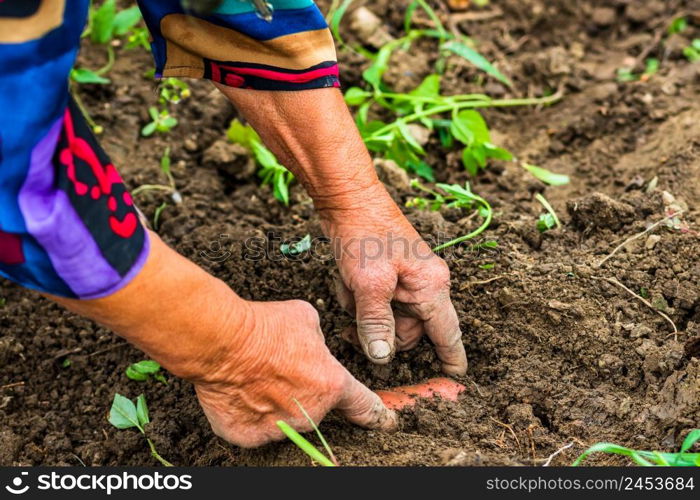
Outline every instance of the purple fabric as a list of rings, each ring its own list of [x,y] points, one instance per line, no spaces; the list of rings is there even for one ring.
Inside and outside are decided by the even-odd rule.
[[[113,293],[125,285],[140,271],[148,256],[149,243],[147,237],[138,260],[129,272],[123,277],[105,260],[100,249],[72,205],[66,193],[55,186],[55,167],[52,160],[63,122],[61,117],[50,129],[48,133],[34,148],[31,155],[29,171],[19,194],[19,203],[28,231],[46,251],[57,273],[78,297],[84,299],[97,298]]]

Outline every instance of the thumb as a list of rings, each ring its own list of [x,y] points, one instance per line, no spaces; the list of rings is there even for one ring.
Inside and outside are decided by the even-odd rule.
[[[373,392],[348,373],[348,382],[343,395],[335,408],[349,421],[357,425],[370,429],[386,430],[387,431],[395,430],[398,426],[398,418],[395,412],[387,408],[377,394]]]
[[[367,357],[376,364],[388,364],[395,353],[395,321],[390,297],[384,297],[375,293],[369,293],[355,292],[357,333],[360,343]]]

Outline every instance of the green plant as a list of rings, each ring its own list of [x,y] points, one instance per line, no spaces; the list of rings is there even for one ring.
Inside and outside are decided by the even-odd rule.
[[[192,94],[187,83],[177,78],[170,77],[160,81],[160,93],[159,102],[163,105],[167,105],[168,103],[177,104],[182,100],[187,98]]]
[[[115,38],[124,36],[133,31],[141,19],[141,14],[138,7],[134,6],[121,10],[117,10],[116,0],[105,0],[99,7],[93,4],[90,8],[88,18],[88,26],[81,36],[88,37],[94,44],[106,46],[107,60],[104,66],[95,71],[85,68],[74,68],[70,74],[70,78],[77,83],[107,84],[111,81],[104,76],[111,70],[115,61],[115,55],[112,43]]]
[[[384,45],[374,54],[369,54],[372,62],[362,75],[369,88],[351,87],[345,93],[346,103],[357,108],[356,121],[367,148],[382,156],[393,160],[402,167],[430,181],[434,181],[432,169],[425,161],[426,151],[415,135],[416,128],[423,128],[426,136],[437,135],[443,147],[451,149],[456,142],[463,145],[462,160],[466,169],[473,175],[486,166],[489,159],[511,160],[511,153],[493,144],[486,123],[476,108],[544,104],[551,103],[561,98],[560,94],[534,99],[511,99],[495,100],[483,94],[445,96],[441,94],[440,83],[445,57],[449,54],[455,54],[467,60],[486,73],[510,87],[511,82],[486,59],[473,48],[473,42],[466,37],[454,35],[446,30],[435,12],[424,0],[416,0],[408,6],[404,19],[405,35]],[[392,54],[399,49],[408,50],[415,41],[422,38],[435,39],[438,43],[439,57],[433,74],[427,76],[418,87],[407,93],[396,93],[387,88],[382,76],[387,72]],[[436,29],[413,29],[412,24],[413,14],[420,9],[426,12]],[[330,26],[337,39],[339,23],[350,2],[346,0],[332,13]],[[370,118],[372,111],[389,110],[392,114],[388,122]]]
[[[152,378],[162,383],[167,385],[168,383],[165,377],[161,372],[161,368],[160,364],[152,360],[143,360],[129,365],[125,371],[125,374],[129,379],[137,381],[145,381]]]
[[[135,196],[147,191],[163,191],[169,193],[173,201],[177,204],[182,203],[182,196],[176,188],[175,181],[171,171],[171,166],[170,147],[166,147],[161,158],[159,163],[161,172],[165,175],[168,181],[168,185],[158,184],[147,184],[139,186],[131,192],[133,196]]]
[[[233,143],[239,144],[243,146],[251,152],[260,167],[258,171],[258,175],[261,179],[261,185],[271,185],[274,197],[285,205],[289,205],[289,186],[294,178],[293,174],[285,167],[279,163],[273,153],[266,148],[259,136],[251,126],[242,124],[239,120],[233,119],[228,129],[227,134],[228,139]]]
[[[289,243],[285,243],[281,244],[280,249],[281,253],[286,256],[294,256],[298,255],[307,251],[311,248],[311,238],[310,234],[308,234],[298,241]]]
[[[669,25],[667,29],[669,35],[677,34],[683,32],[687,28],[688,24],[686,17],[681,16],[674,19]]]
[[[146,425],[150,423],[150,419],[145,397],[143,394],[138,397],[135,405],[133,401],[117,393],[115,393],[108,420],[115,427],[119,429],[124,429],[137,428],[145,438],[149,446],[152,456],[165,466],[171,467],[173,465],[158,454],[154,444],[147,436],[145,430]]]
[[[536,193],[535,197],[545,209],[547,212],[539,216],[536,226],[540,232],[545,232],[552,229],[561,227],[561,224],[553,208],[546,198],[539,193]]]
[[[644,451],[636,450],[610,443],[597,443],[590,447],[579,456],[572,465],[578,466],[587,459],[590,454],[600,452],[615,454],[630,457],[636,464],[644,466],[700,466],[700,453],[688,453],[692,446],[700,440],[700,429],[694,429],[685,438],[678,453],[669,453],[654,451]]]
[[[444,192],[445,194],[429,188],[414,179],[410,185],[426,193],[432,198],[415,197],[407,202],[406,206],[436,211],[443,207],[465,209],[469,210],[476,209],[479,216],[483,218],[482,224],[474,231],[434,247],[433,251],[437,252],[446,248],[475,237],[482,233],[490,224],[493,216],[493,211],[489,203],[483,198],[473,193],[468,182],[463,187],[457,184],[448,185],[440,183],[436,184],[436,188]]]
[[[694,63],[700,61],[700,39],[694,39],[691,44],[683,49],[683,54],[690,62]]]
[[[328,467],[333,467],[339,465],[328,443],[316,424],[298,400],[292,398],[317,435],[328,455],[328,458],[293,428],[283,420],[279,420],[275,423],[280,429],[290,440],[313,460],[322,465]]]
[[[141,129],[141,136],[147,137],[156,132],[167,133],[178,124],[178,120],[175,117],[171,116],[167,109],[161,109],[160,111],[155,107],[149,107],[149,116],[151,117],[151,121]]]
[[[640,74],[634,72],[634,68],[626,67],[619,68],[617,72],[617,80],[620,82],[629,82],[640,81],[645,82],[652,76],[658,72],[660,65],[660,61],[656,58],[646,58],[644,71]]]

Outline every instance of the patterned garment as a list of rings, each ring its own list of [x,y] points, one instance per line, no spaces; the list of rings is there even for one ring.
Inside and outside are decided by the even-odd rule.
[[[97,142],[69,95],[67,81],[76,57],[90,0],[0,0],[0,275],[33,289],[60,296],[84,299],[103,297],[121,289],[139,272],[147,259],[149,248],[148,233],[141,224],[134,203],[112,163]],[[274,13],[271,23],[261,18],[248,0],[226,0],[209,17],[186,13],[178,0],[139,0],[139,5],[153,38],[152,48],[157,76],[206,78],[228,86],[261,90],[297,90],[339,86],[334,44],[326,23],[312,0],[270,0]]]

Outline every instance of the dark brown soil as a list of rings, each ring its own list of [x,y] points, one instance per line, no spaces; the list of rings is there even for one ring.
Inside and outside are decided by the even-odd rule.
[[[402,417],[402,431],[389,435],[358,429],[331,415],[320,427],[343,465],[457,465],[540,464],[555,451],[572,442],[552,463],[567,465],[589,444],[606,440],[643,449],[675,450],[689,429],[700,427],[700,224],[700,64],[690,65],[679,53],[687,39],[700,38],[700,1],[493,0],[486,11],[499,14],[488,19],[456,23],[516,82],[513,91],[487,80],[484,89],[495,97],[537,95],[560,88],[567,94],[561,103],[545,109],[490,110],[485,113],[497,141],[514,151],[519,158],[571,176],[570,185],[547,189],[514,163],[497,164],[472,181],[474,190],[492,202],[498,215],[482,240],[498,240],[498,249],[476,252],[463,248],[447,255],[453,278],[453,298],[461,319],[471,367],[463,382],[469,389],[458,403],[426,402]],[[154,192],[139,196],[139,204],[148,218],[166,200],[159,234],[176,249],[222,279],[244,297],[257,300],[306,299],[318,308],[331,350],[359,379],[377,389],[421,381],[439,374],[433,351],[427,343],[399,356],[388,368],[372,366],[337,334],[349,321],[331,293],[332,261],[311,258],[242,260],[241,240],[271,232],[284,238],[321,234],[308,197],[295,185],[289,210],[276,202],[267,188],[260,188],[247,160],[224,141],[224,131],[235,111],[207,82],[192,82],[193,95],[175,110],[181,124],[168,135],[145,139],[138,136],[157,97],[152,82],[139,76],[151,66],[145,51],[120,51],[110,85],[83,87],[83,100],[104,129],[103,144],[131,187],[163,181],[157,165],[166,145],[171,147],[176,181],[184,201],[178,205]],[[123,369],[143,356],[114,335],[6,281],[0,291],[7,303],[0,310],[0,464],[154,465],[140,435],[111,428],[105,417],[115,391],[133,397],[145,391],[153,418],[150,434],[161,454],[177,465],[309,465],[309,460],[288,441],[249,451],[230,446],[212,434],[190,384],[170,377],[169,386],[129,381]],[[397,54],[388,83],[409,89],[425,75],[436,56],[434,45],[420,43],[410,54]],[[475,221],[458,221],[464,214],[407,211],[424,236],[463,234]],[[616,83],[615,69],[648,50],[662,61],[661,71],[644,83]],[[443,79],[448,92],[484,91],[472,67],[454,60]],[[674,203],[684,209],[681,230],[661,226],[626,246],[599,268],[595,265],[620,243],[658,221]],[[431,162],[440,181],[465,182],[457,151],[445,154],[431,144]],[[689,31],[659,51],[653,37],[679,12],[695,12]],[[564,228],[541,235],[533,228],[541,209],[533,194],[543,192],[564,222]],[[407,2],[369,2],[369,8],[385,20],[389,33],[398,34]],[[346,85],[358,84],[364,59],[341,52]],[[80,62],[97,68],[104,52],[87,44]],[[398,202],[404,203],[412,194],[399,184],[390,187]],[[655,311],[612,281],[647,296]],[[223,245],[232,255],[220,263],[211,257]],[[610,457],[597,457],[594,464],[623,463]],[[675,337],[671,325],[657,313],[664,311],[679,329]]]

